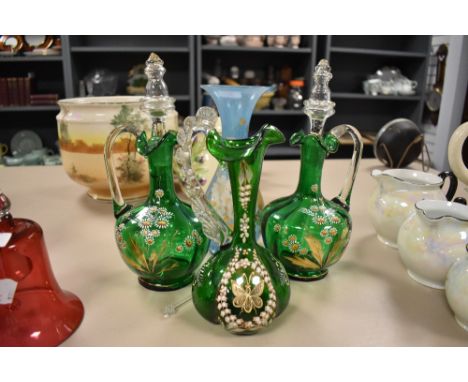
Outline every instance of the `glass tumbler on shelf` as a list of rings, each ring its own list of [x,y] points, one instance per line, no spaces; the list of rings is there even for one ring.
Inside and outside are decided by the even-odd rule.
[[[304,81],[302,80],[294,80],[290,81],[290,90],[288,96],[288,108],[292,110],[301,110],[303,106],[304,97],[303,96],[302,89],[304,86]]]

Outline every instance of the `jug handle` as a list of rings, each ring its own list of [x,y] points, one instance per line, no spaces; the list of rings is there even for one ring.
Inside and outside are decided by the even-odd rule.
[[[442,178],[443,182],[441,186],[440,185],[441,189],[445,183],[445,179],[448,178],[450,179],[449,187],[446,194],[446,198],[449,202],[453,198],[457,190],[458,186],[458,180],[454,173],[449,171],[445,171],[438,174],[438,176]]]
[[[127,132],[132,134],[137,137],[138,133],[136,127],[125,125],[121,125],[113,129],[107,137],[104,150],[104,157],[106,170],[113,203],[113,209],[115,218],[119,218],[123,214],[132,208],[132,206],[127,204],[124,200],[119,185],[118,180],[112,160],[112,148],[118,136],[122,133]]]
[[[362,156],[363,144],[361,135],[355,127],[347,124],[342,124],[331,129],[330,134],[334,135],[338,139],[347,133],[350,135],[353,141],[353,153],[345,182],[339,194],[333,201],[336,202],[342,206],[347,210],[349,210],[351,193]]]
[[[215,110],[209,107],[202,107],[197,111],[196,116],[192,116],[185,118],[183,127],[179,128],[177,136],[177,141],[179,146],[176,150],[175,157],[176,161],[183,170],[178,173],[184,192],[188,196],[193,211],[201,223],[205,234],[208,238],[223,246],[231,241],[232,234],[230,229],[224,221],[206,199],[205,194],[202,187],[198,181],[192,166],[192,143],[195,134],[202,133],[207,135],[209,131],[213,129],[218,116]]]

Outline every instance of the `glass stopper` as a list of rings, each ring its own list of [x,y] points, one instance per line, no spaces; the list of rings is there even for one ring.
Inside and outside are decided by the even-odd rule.
[[[335,104],[331,99],[331,92],[329,87],[329,83],[333,76],[331,72],[331,67],[326,59],[322,59],[315,68],[313,79],[314,84],[311,91],[310,98],[304,101],[304,113],[308,115],[311,123],[310,132],[321,134],[325,122],[328,117],[332,116],[335,112],[334,108]]]
[[[162,121],[169,111],[174,109],[174,98],[170,97],[167,86],[163,78],[166,71],[163,60],[156,53],[151,53],[146,62],[145,73],[148,79],[146,87],[146,92],[141,109],[146,112],[150,113],[154,124]]]

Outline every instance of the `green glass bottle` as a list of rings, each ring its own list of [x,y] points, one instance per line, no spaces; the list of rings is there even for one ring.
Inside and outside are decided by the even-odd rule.
[[[187,165],[187,175],[182,181],[191,200],[193,209],[203,224],[205,234],[220,244],[220,249],[202,267],[194,281],[192,291],[193,303],[200,314],[206,319],[214,323],[221,323],[228,331],[238,334],[251,334],[269,325],[273,319],[283,312],[289,302],[290,292],[289,279],[283,266],[268,250],[257,244],[255,236],[255,213],[260,177],[264,155],[268,145],[284,142],[284,136],[278,129],[269,125],[263,126],[258,133],[249,138],[236,140],[222,138],[216,131],[209,127],[209,119],[214,123],[217,114],[211,108],[202,108],[194,119],[186,119],[185,130],[179,138],[181,149],[180,155],[176,155],[183,162],[190,158],[188,151],[192,131],[202,126],[208,127],[207,146],[211,154],[218,160],[227,163],[232,193],[234,216],[234,228],[232,232],[206,201],[198,186],[192,181],[193,177]],[[241,87],[244,89],[226,89],[226,96],[232,95],[230,100],[243,97],[240,92],[251,87]],[[215,116],[209,117],[210,112]]]
[[[330,99],[330,92],[328,84],[332,76],[327,60],[321,60],[314,72],[314,85],[310,99],[305,101],[304,111],[309,117],[311,124],[311,131],[307,134],[301,131],[294,134],[289,141],[293,145],[301,145],[301,163],[299,183],[296,190],[292,195],[278,199],[270,203],[262,212],[262,233],[265,245],[283,264],[290,277],[302,280],[317,280],[327,276],[328,268],[339,260],[350,239],[352,223],[349,208],[351,193],[362,152],[362,140],[358,131],[350,125],[339,125],[326,134],[322,133],[326,118],[334,114],[334,104]],[[350,134],[354,142],[354,150],[348,175],[342,190],[338,197],[331,200],[325,199],[321,192],[322,171],[325,158],[331,153],[336,152],[339,146],[339,138],[346,133]]]
[[[201,223],[197,219],[189,205],[182,202],[176,195],[173,178],[173,153],[177,140],[175,131],[165,132],[165,117],[174,104],[173,99],[166,94],[160,94],[160,89],[168,89],[157,82],[153,74],[162,70],[162,61],[153,53],[146,63],[146,72],[148,76],[147,94],[142,105],[143,110],[150,113],[152,121],[152,136],[148,139],[145,132],[137,132],[134,126],[121,126],[112,131],[107,140],[105,148],[105,159],[116,219],[115,228],[115,237],[123,260],[138,276],[139,283],[147,288],[155,290],[171,290],[180,288],[191,283],[193,279],[193,273],[200,264],[208,249],[209,241],[203,232]],[[112,147],[118,136],[125,131],[137,135],[137,151],[148,159],[150,174],[150,192],[144,204],[135,208],[126,204],[121,195],[116,174],[112,162]]]

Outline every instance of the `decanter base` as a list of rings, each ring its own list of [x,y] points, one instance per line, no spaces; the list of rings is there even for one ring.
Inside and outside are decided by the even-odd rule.
[[[326,269],[316,272],[315,272],[296,274],[288,273],[289,278],[292,279],[300,281],[317,281],[322,279],[327,276],[328,272],[328,269]]]
[[[192,283],[193,279],[193,275],[189,275],[184,279],[182,279],[182,280],[172,284],[160,284],[155,282],[151,280],[144,279],[140,277],[138,279],[139,283],[144,287],[151,290],[158,291],[170,291],[179,289],[184,287]]]

